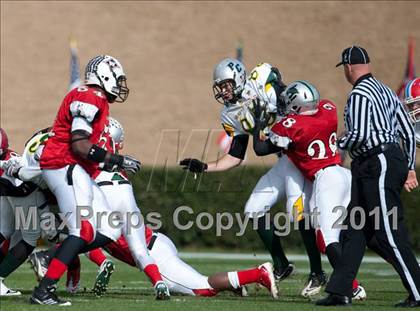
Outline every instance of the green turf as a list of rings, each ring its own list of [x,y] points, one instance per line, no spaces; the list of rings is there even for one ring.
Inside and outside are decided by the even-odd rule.
[[[303,285],[307,274],[307,264],[303,262],[297,262],[297,273],[290,278],[280,283],[281,298],[277,301],[272,300],[266,290],[256,290],[254,286],[249,288],[250,296],[245,298],[235,297],[228,293],[222,293],[212,298],[202,298],[179,296],[172,296],[170,301],[155,301],[152,289],[149,283],[143,275],[135,269],[120,262],[116,262],[116,270],[113,275],[107,295],[100,299],[94,297],[90,290],[93,283],[97,267],[82,257],[82,286],[87,288],[86,292],[71,296],[63,292],[63,285],[61,281],[58,293],[61,297],[70,299],[73,305],[70,309],[75,310],[97,311],[148,310],[174,310],[227,310],[231,311],[262,310],[323,310],[323,308],[314,306],[311,302],[299,296],[299,292]],[[367,263],[362,265],[359,278],[367,290],[368,301],[353,303],[353,308],[359,310],[396,310],[391,306],[407,296],[402,286],[399,279],[389,265]],[[28,300],[32,289],[36,282],[33,274],[28,264],[24,264],[20,269],[7,279],[6,284],[13,289],[18,289],[23,292],[23,296],[19,297],[1,298],[0,303],[0,311],[6,311],[43,310],[57,307],[34,306],[29,304]],[[201,260],[187,260],[190,264],[204,274],[210,274],[215,272],[236,270],[257,265],[256,261]]]

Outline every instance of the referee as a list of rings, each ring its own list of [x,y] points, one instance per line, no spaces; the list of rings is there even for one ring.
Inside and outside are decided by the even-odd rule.
[[[343,50],[342,60],[337,66],[343,65],[346,79],[354,87],[349,95],[344,114],[347,133],[338,142],[339,147],[348,151],[353,160],[351,167],[352,176],[351,201],[348,207],[348,214],[356,207],[361,207],[365,217],[360,212],[354,213],[355,217],[353,222],[349,216],[344,220],[347,227],[341,234],[342,246],[339,263],[335,268],[326,289],[328,296],[315,304],[324,306],[351,305],[352,283],[356,276],[363,257],[366,246],[374,241],[381,256],[385,257],[398,273],[409,294],[407,299],[397,304],[398,307],[420,307],[420,269],[413,252],[410,247],[407,231],[403,221],[403,207],[400,196],[403,185],[409,192],[418,185],[415,170],[415,139],[414,130],[402,105],[394,92],[371,74],[369,66],[370,60],[366,50],[356,45]],[[392,211],[397,214],[397,220],[393,221]],[[358,226],[366,219],[362,229]],[[399,148],[402,141],[403,151]]]

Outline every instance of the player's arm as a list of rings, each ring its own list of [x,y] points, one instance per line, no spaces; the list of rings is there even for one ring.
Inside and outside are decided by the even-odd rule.
[[[70,106],[70,111],[73,118],[71,130],[71,149],[74,154],[84,159],[94,162],[99,163],[100,167],[106,170],[126,169],[126,171],[135,172],[139,170],[140,166],[140,162],[131,156],[124,156],[108,152],[104,149],[90,142],[89,138],[93,131],[93,123],[99,110],[97,106],[88,102],[74,101]]]
[[[93,162],[99,163],[101,168],[105,170],[112,171],[119,169],[123,169],[127,171],[135,173],[139,170],[140,166],[140,162],[131,156],[115,154],[107,151],[99,146],[92,143],[89,140],[90,133],[89,133],[79,129],[72,132],[72,151],[81,158],[89,160]]]
[[[194,173],[211,172],[225,171],[235,167],[241,164],[245,156],[249,138],[249,135],[245,134],[241,134],[233,137],[229,152],[223,156],[218,160],[207,163],[201,162],[200,160],[188,158],[180,161],[180,165]]]
[[[408,164],[409,172],[404,187],[408,193],[409,192],[419,186],[418,185],[418,182],[415,169],[416,150],[416,146],[415,131],[413,126],[409,119],[407,113],[403,107],[401,103],[399,103],[397,112],[398,128],[398,132],[401,139],[403,143],[403,148]]]
[[[232,141],[229,152],[219,159],[215,161],[208,163],[207,171],[210,172],[224,171],[235,167],[240,165],[244,159],[246,151],[248,145],[249,135],[245,134],[235,135]]]
[[[262,140],[260,136],[261,130],[261,124],[257,123],[255,127],[255,129],[253,133],[253,149],[257,156],[263,156],[275,153],[281,152],[284,148],[279,147],[272,142],[271,139]]]

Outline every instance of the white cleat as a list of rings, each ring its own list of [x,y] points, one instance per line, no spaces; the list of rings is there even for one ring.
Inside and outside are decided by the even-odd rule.
[[[367,298],[367,294],[364,288],[360,285],[355,289],[353,291],[352,300],[355,301],[362,301],[366,299]]]
[[[258,267],[260,273],[258,281],[259,284],[265,287],[269,290],[271,295],[274,299],[278,299],[278,291],[277,287],[275,283],[275,279],[272,265],[270,262],[266,262]]]
[[[0,279],[0,297],[21,296],[21,292],[10,289],[3,283],[3,279]]]
[[[68,283],[67,285],[66,283],[66,292],[70,294],[76,294],[79,290],[81,287],[80,281],[78,281],[75,285],[72,279],[70,279]]]
[[[39,282],[45,275],[47,271],[50,258],[49,259],[48,252],[46,251],[39,251],[33,253],[29,256],[28,261],[30,265],[33,270],[38,281]]]
[[[240,289],[240,296],[243,297],[248,297],[249,295],[248,291],[246,286],[241,286]]]

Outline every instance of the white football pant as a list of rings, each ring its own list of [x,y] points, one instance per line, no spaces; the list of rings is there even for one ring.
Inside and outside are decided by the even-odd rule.
[[[263,217],[271,208],[275,204],[286,196],[286,209],[291,221],[293,221],[293,216],[298,215],[298,222],[302,219],[304,212],[309,213],[308,203],[312,192],[312,183],[304,177],[287,156],[283,155],[273,167],[264,175],[260,178],[245,206],[245,214],[248,214],[250,218],[256,218]]]
[[[67,226],[69,230],[69,235],[81,237],[81,223],[80,225],[81,216],[87,216],[87,209],[91,210],[93,215],[86,220],[92,225],[94,232],[97,231],[114,241],[118,239],[120,235],[120,231],[116,228],[112,228],[108,219],[111,211],[102,191],[81,166],[76,164],[72,170],[70,165],[63,168],[50,170],[46,169],[42,171],[42,175],[49,188],[55,196],[57,200],[60,212],[65,214],[68,221]],[[101,215],[105,215],[105,217],[98,217]],[[96,221],[100,218],[100,222]]]
[[[110,185],[104,185],[100,187],[105,195],[107,201],[113,212],[119,212],[122,217],[121,222],[122,226],[119,230],[119,235],[123,234],[128,244],[132,255],[136,262],[138,267],[143,270],[147,265],[155,263],[153,259],[150,255],[146,245],[144,221],[141,215],[141,213],[136,203],[132,187],[129,183],[120,184],[119,181],[108,181]]]
[[[313,192],[310,200],[311,220],[314,228],[321,231],[326,246],[335,242],[339,242],[340,229],[339,228],[345,218],[343,214],[350,202],[351,180],[351,174],[349,170],[340,166],[336,165],[325,168],[319,171],[315,174],[315,179],[313,183]]]
[[[163,279],[168,286],[171,293],[177,293],[187,295],[195,295],[194,290],[207,289],[212,289],[208,281],[208,277],[201,274],[178,257],[178,252],[175,245],[173,243],[167,236],[161,233],[153,233],[158,235],[150,253],[158,266]]]

